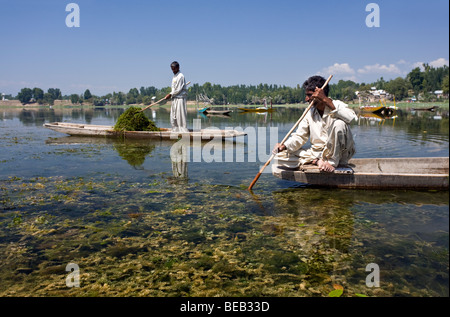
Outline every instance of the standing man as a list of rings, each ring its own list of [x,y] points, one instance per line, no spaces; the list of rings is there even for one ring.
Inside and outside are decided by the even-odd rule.
[[[278,164],[290,168],[297,168],[301,165],[306,164],[313,164],[318,166],[321,171],[326,172],[334,172],[335,168],[341,165],[345,166],[348,162],[355,152],[353,137],[349,125],[352,120],[357,118],[355,112],[344,103],[338,100],[333,100],[328,97],[329,87],[321,88],[326,81],[322,76],[313,76],[304,82],[303,87],[306,93],[306,102],[310,102],[315,99],[314,105],[303,119],[295,133],[282,145],[276,144],[273,152],[278,154],[274,157],[278,160]],[[303,148],[309,138],[311,146],[308,150]]]
[[[166,100],[172,98],[171,112],[170,112],[172,131],[175,132],[189,132],[187,128],[187,108],[186,104],[187,94],[185,79],[184,75],[180,71],[180,67],[178,62],[174,61],[170,66],[174,75],[172,81],[171,89],[171,93],[167,94],[165,98]]]

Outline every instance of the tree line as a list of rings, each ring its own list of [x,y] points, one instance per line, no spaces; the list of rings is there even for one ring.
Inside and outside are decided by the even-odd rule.
[[[422,69],[418,67],[414,69],[404,78],[400,77],[386,81],[382,77],[373,83],[359,83],[349,80],[339,80],[338,83],[330,84],[330,97],[348,102],[356,98],[356,91],[370,91],[372,87],[386,91],[400,101],[412,96],[424,101],[433,101],[435,97],[434,91],[443,89],[443,94],[449,96],[449,69],[447,65],[436,68],[424,63]],[[207,96],[212,103],[217,105],[236,104],[261,104],[265,98],[268,103],[277,104],[292,104],[304,102],[305,92],[301,86],[291,87],[276,84],[242,85],[223,86],[207,82],[202,85],[195,83],[188,88],[188,100],[196,101],[199,95]],[[53,104],[55,100],[69,100],[74,104],[88,103],[96,106],[140,104],[148,105],[170,93],[170,87],[158,88],[151,86],[150,87],[132,88],[127,93],[121,92],[115,92],[102,96],[94,96],[87,88],[83,94],[62,95],[59,88],[51,88],[46,92],[39,88],[23,88],[16,97],[6,96],[10,99],[20,100],[23,104],[34,102],[41,104]]]

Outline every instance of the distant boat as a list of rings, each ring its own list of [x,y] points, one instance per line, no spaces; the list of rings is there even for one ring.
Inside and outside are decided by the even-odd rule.
[[[203,111],[207,114],[214,114],[221,115],[228,114],[232,111],[230,110],[205,110],[207,111]]]
[[[363,112],[367,112],[376,114],[380,114],[380,115],[389,117],[393,115],[397,109],[397,107],[389,106],[361,106],[360,109]]]
[[[425,158],[375,158],[355,159],[349,160],[349,167],[337,168],[335,172],[329,173],[320,171],[316,165],[304,165],[297,169],[287,169],[275,164],[272,165],[272,174],[277,177],[286,180],[298,182],[317,186],[330,187],[360,189],[448,189],[449,187],[449,157],[429,157]]]
[[[381,100],[380,101],[380,106],[376,106],[366,105],[360,107],[361,112],[369,112],[377,114],[381,114],[383,116],[392,116],[398,108],[396,105],[395,100],[395,96],[394,99],[394,106],[387,106],[385,101],[384,106]]]
[[[245,112],[269,112],[274,110],[272,107],[272,100],[270,103],[270,109],[267,105],[267,101],[265,97],[263,100],[263,105],[265,106],[253,108],[238,108],[238,110]]]
[[[204,113],[210,109],[210,107],[205,107],[201,109],[198,109],[198,112],[203,113]]]
[[[379,112],[384,109],[385,109],[385,106],[377,106],[365,105],[360,107],[360,110],[367,112],[375,113]]]
[[[273,108],[263,107],[258,107],[256,108],[238,108],[238,110],[245,112],[270,112],[275,110]]]
[[[433,107],[423,108],[412,108],[412,110],[417,111],[429,111],[433,112],[439,108],[438,106],[431,106]]]
[[[176,140],[185,134],[189,134],[190,138],[198,137],[205,140],[232,138],[246,135],[246,133],[234,130],[204,129],[197,131],[190,130],[186,133],[180,132],[172,132],[171,129],[165,128],[160,128],[160,131],[115,131],[113,126],[81,124],[76,123],[55,122],[51,123],[45,123],[43,126],[57,132],[64,133],[70,135],[77,136],[108,137],[117,138],[122,137],[132,139],[145,139]]]

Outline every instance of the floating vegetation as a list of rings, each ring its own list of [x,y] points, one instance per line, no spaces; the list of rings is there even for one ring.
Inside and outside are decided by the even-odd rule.
[[[114,127],[115,131],[159,131],[159,128],[157,128],[153,121],[149,120],[141,110],[140,108],[136,107],[129,107],[124,113],[120,115]]]
[[[275,194],[276,207],[265,199],[255,202],[249,193],[234,187],[170,182],[167,177],[149,179],[141,183],[131,182],[109,175],[102,178],[68,178],[54,177],[29,179],[12,177],[1,186],[5,209],[0,218],[0,296],[16,295],[57,296],[322,296],[389,296],[393,295],[442,296],[446,294],[445,286],[434,286],[434,290],[414,289],[402,274],[393,269],[382,274],[384,287],[373,289],[365,287],[365,265],[374,261],[384,266],[400,256],[405,263],[421,262],[414,254],[426,254],[429,262],[432,256],[443,265],[440,278],[443,283],[448,278],[444,264],[448,259],[448,248],[434,247],[422,240],[418,241],[411,240],[402,246],[389,241],[397,237],[380,226],[382,219],[370,219],[375,225],[369,228],[377,232],[367,233],[360,214],[354,211],[349,196],[338,193],[322,199],[319,205],[316,190],[285,191]],[[69,263],[77,263],[80,268],[80,288],[68,288],[65,284],[65,266]],[[367,248],[364,243],[372,237],[383,238],[384,249]],[[271,214],[255,212],[262,206],[277,211]],[[426,268],[413,266],[410,274],[418,274]],[[395,283],[408,286],[397,288]],[[391,262],[394,266],[400,266],[399,262]],[[155,191],[148,195],[149,187]],[[411,252],[411,259],[404,256]]]

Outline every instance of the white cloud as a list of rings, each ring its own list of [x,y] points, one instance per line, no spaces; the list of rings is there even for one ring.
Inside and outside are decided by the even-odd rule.
[[[439,59],[430,62],[429,65],[435,68],[442,67],[445,65],[449,66],[449,61],[444,58],[437,58]]]
[[[348,63],[344,63],[340,64],[339,63],[335,63],[334,65],[324,68],[321,73],[329,74],[346,75],[350,75],[355,74],[355,70],[351,68],[349,64]]]
[[[377,63],[378,64],[371,65],[367,65],[362,68],[358,69],[358,73],[361,74],[369,74],[371,73],[382,74],[386,73],[391,74],[400,74],[402,73],[400,69],[394,64],[385,65],[381,65]]]
[[[413,63],[400,58],[396,63],[387,64],[387,65],[378,63],[371,65],[366,65],[361,67],[356,70],[348,63],[336,63],[330,66],[323,68],[318,74],[325,77],[331,74],[340,79],[347,80],[351,80],[357,82],[369,82],[374,81],[381,76],[388,80],[398,76],[406,76],[413,68],[419,67],[422,71],[424,70],[423,66],[424,62],[417,62]],[[449,60],[445,58],[439,58],[433,61],[427,63],[434,68],[441,67],[445,65],[449,65]]]
[[[418,67],[419,67],[422,72],[424,69],[423,64],[425,63],[423,62],[417,62],[413,64],[412,65],[412,69],[414,69]]]
[[[344,63],[340,64],[336,63],[331,66],[323,68],[322,70],[318,72],[318,76],[319,75],[326,77],[329,77],[327,76],[332,75],[336,77],[341,79],[348,80],[356,81],[357,79],[355,76],[355,71],[348,63]]]
[[[449,60],[448,60],[444,58],[439,58],[435,60],[428,63],[431,66],[435,68],[441,67],[445,65],[449,66]],[[423,64],[426,62],[417,62],[412,64],[412,68],[410,69],[414,69],[418,67],[419,67],[421,71],[425,71],[424,70]]]

